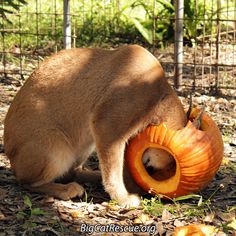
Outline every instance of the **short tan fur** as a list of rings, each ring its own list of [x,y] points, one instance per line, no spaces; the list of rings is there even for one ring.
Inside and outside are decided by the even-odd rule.
[[[33,191],[43,192],[64,199],[69,199],[83,194],[84,190],[82,186],[76,182],[65,184],[54,182],[59,178],[64,176],[76,166],[82,167],[91,153],[96,148],[100,164],[103,182],[106,191],[110,194],[111,198],[117,200],[122,206],[137,206],[140,201],[137,195],[128,193],[123,178],[124,149],[129,139],[135,135],[149,124],[166,122],[168,127],[175,129],[181,129],[186,124],[186,117],[179,99],[164,77],[164,73],[160,64],[154,56],[142,47],[135,45],[129,45],[114,50],[94,49],[74,49],[62,51],[45,60],[33,73],[20,90],[11,105],[5,120],[4,142],[6,154],[10,160],[11,165],[16,177],[17,181]]]

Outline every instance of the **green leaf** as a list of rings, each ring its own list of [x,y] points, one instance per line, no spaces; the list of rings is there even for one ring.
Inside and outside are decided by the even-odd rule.
[[[19,10],[20,6],[20,5],[12,2],[11,4],[11,8],[12,6],[15,10]]]
[[[45,215],[46,213],[46,212],[39,208],[34,208],[31,210],[31,214],[34,215]]]
[[[32,203],[29,197],[27,196],[25,196],[24,199],[24,204],[27,205],[31,210],[32,206]]]
[[[16,216],[18,220],[24,219],[27,215],[27,214],[22,211],[19,211],[16,215]]]
[[[32,220],[29,220],[25,221],[25,222],[22,227],[26,230],[32,229],[31,230],[36,227],[37,227],[37,224],[36,223],[31,221]],[[31,233],[30,235],[32,235]]]
[[[187,195],[179,197],[173,199],[174,202],[178,201],[182,201],[190,199],[197,199],[195,198],[200,199],[203,197],[200,195],[194,194],[190,194],[188,195]]]
[[[4,8],[0,8],[0,14],[8,13],[12,14],[14,12],[12,11]]]
[[[25,5],[28,3],[24,0],[19,0],[19,2]]]
[[[153,39],[152,32],[153,31],[149,30],[142,25],[137,19],[133,18],[131,18],[131,20],[137,29],[150,45],[151,44],[153,43]]]
[[[165,0],[157,0],[157,2],[158,2],[164,6],[164,7],[169,9],[170,10],[174,11],[175,9],[173,5],[169,2]]]

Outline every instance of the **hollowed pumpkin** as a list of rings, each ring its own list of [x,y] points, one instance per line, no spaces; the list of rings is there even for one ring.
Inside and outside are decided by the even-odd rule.
[[[127,147],[125,156],[128,168],[136,183],[145,191],[155,194],[160,194],[172,198],[184,195],[198,191],[205,187],[213,178],[220,166],[223,156],[223,141],[219,129],[213,120],[205,113],[203,113],[200,129],[196,129],[192,122],[198,115],[200,110],[195,108],[191,111],[190,118],[187,124],[183,129],[176,131],[167,128],[164,122],[157,126],[153,125],[149,126],[130,141]],[[172,155],[175,161],[174,173],[167,178],[163,180],[155,178],[148,173],[142,161],[143,153],[149,148],[153,148],[164,149]],[[154,175],[158,176],[158,172]],[[160,175],[166,171],[162,172]]]

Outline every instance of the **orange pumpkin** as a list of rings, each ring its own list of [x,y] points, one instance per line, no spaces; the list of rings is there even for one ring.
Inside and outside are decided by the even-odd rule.
[[[176,227],[174,231],[172,236],[203,236],[207,235],[212,236],[216,234],[217,230],[214,226],[212,226],[201,224],[198,225],[192,224],[191,225],[185,226]]]
[[[213,178],[220,166],[223,156],[223,141],[219,129],[213,120],[205,113],[203,113],[200,129],[196,129],[192,122],[198,115],[201,111],[195,108],[191,111],[190,118],[187,124],[183,129],[176,131],[167,128],[164,122],[157,126],[153,125],[149,126],[130,141],[127,147],[125,156],[128,166],[128,168],[136,183],[147,192],[155,194],[160,194],[172,198],[184,195],[198,191],[206,186]],[[171,154],[175,161],[175,167],[171,169],[158,172],[151,176],[147,171],[142,161],[143,153],[149,148],[156,148],[165,150]],[[162,178],[161,175],[165,176],[166,174],[167,177]],[[156,178],[159,174],[161,178]]]

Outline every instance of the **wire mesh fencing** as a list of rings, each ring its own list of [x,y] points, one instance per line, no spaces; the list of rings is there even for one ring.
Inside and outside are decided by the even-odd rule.
[[[64,0],[64,2],[60,0],[0,0],[0,54],[1,58],[0,69],[0,80],[6,82],[10,80],[20,85],[30,74],[35,67],[47,56],[64,48],[67,42],[67,47],[94,47],[115,48],[124,44],[140,44],[152,51],[162,64],[170,81],[175,81],[179,78],[178,84],[180,89],[233,96],[235,95],[236,80],[236,0],[192,0],[188,1],[178,0],[151,0],[147,1],[141,0]],[[182,6],[183,15],[179,14],[178,6]],[[178,34],[183,37],[175,37],[179,26]],[[181,67],[180,74],[175,73]],[[181,60],[177,59],[180,54]]]

